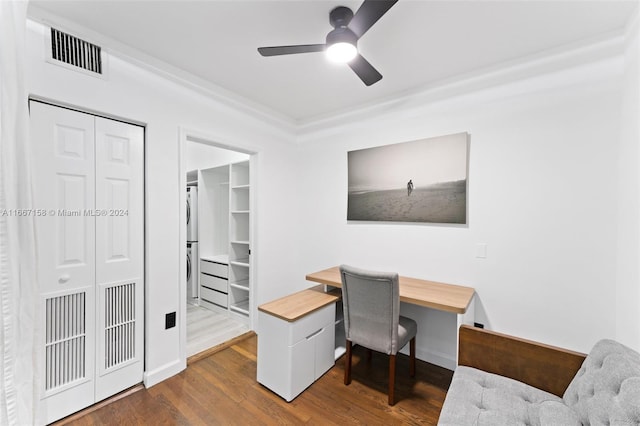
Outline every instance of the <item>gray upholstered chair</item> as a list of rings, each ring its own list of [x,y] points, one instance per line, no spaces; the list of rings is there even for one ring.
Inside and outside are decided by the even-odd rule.
[[[389,368],[388,399],[389,405],[395,405],[394,390],[396,353],[410,341],[410,374],[412,378],[415,374],[415,338],[417,330],[417,325],[415,321],[399,315],[400,306],[399,295],[399,281],[398,274],[368,271],[343,265],[340,268],[346,338],[345,373],[344,379],[345,385],[349,385],[351,381],[351,372],[352,344],[360,345],[370,350],[389,354]]]

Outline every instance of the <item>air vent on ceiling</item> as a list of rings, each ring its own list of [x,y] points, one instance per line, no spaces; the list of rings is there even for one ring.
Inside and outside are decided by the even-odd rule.
[[[51,59],[97,74],[103,74],[103,68],[101,51],[101,47],[51,27]]]

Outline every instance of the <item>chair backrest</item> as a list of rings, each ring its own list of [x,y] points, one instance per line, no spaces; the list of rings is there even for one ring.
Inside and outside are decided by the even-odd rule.
[[[399,281],[397,273],[372,272],[344,265],[340,265],[346,338],[354,344],[358,344],[370,349],[389,354],[396,354],[398,350],[398,328],[400,304],[399,299]]]

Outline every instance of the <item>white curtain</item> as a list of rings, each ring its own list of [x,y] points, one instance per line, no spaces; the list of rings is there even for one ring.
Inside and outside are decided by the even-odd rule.
[[[0,0],[0,425],[28,425],[40,423],[37,414],[39,365],[37,353],[36,314],[37,297],[34,220],[28,209],[33,208],[30,173],[30,145],[28,135],[28,102],[25,78],[26,23],[27,1],[12,1]]]

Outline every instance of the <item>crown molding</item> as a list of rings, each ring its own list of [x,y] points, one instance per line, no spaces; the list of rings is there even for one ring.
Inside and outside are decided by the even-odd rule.
[[[623,56],[626,38],[625,30],[622,29],[593,38],[547,50],[527,57],[521,58],[453,77],[409,90],[399,95],[376,100],[368,104],[299,122],[297,126],[297,140],[302,143],[314,139],[321,133],[326,133],[327,129],[334,129],[347,126],[355,122],[376,120],[394,113],[401,113],[436,102],[493,88],[587,65]]]

